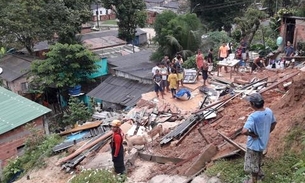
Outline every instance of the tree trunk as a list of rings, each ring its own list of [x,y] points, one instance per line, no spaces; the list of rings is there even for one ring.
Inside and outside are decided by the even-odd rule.
[[[248,44],[248,48],[249,47],[254,37],[254,36],[258,29],[260,25],[260,23],[258,23],[254,24],[254,25],[250,32],[248,33],[250,33],[247,40]]]

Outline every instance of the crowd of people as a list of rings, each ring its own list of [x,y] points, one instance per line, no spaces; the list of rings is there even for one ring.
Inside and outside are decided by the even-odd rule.
[[[157,63],[155,67],[152,68],[152,72],[153,80],[155,84],[154,89],[156,93],[157,97],[159,97],[159,93],[161,96],[163,100],[164,98],[165,92],[171,92],[172,96],[172,98],[175,98],[176,91],[178,90],[180,86],[183,86],[184,72],[183,63],[183,59],[181,55],[177,54],[172,61],[170,60],[168,56],[164,56],[164,57],[161,62]]]
[[[284,56],[280,60],[267,56],[266,58],[261,55],[257,57],[250,61],[248,51],[247,49],[248,45],[246,41],[243,38],[235,50],[231,43],[223,42],[221,46],[219,47],[217,56],[217,60],[220,61],[232,56],[239,61],[234,67],[234,71],[238,72],[241,66],[245,68],[248,62],[251,69],[250,73],[252,74],[255,71],[262,71],[265,67],[276,68],[281,67],[283,68],[288,66],[294,64],[294,58],[295,52],[293,47],[288,40],[287,44],[284,49]],[[164,56],[161,62],[157,63],[157,64],[152,70],[153,81],[156,83],[154,88],[158,98],[160,94],[163,100],[165,92],[171,92],[173,98],[175,98],[176,91],[183,85],[184,76],[183,59],[180,53],[177,53],[175,57],[171,61],[168,56]],[[195,60],[196,60],[197,74],[198,77],[200,73],[203,79],[203,86],[206,86],[208,78],[213,75],[212,72],[214,68],[214,56],[212,47],[208,52],[206,56],[202,53],[200,49],[197,50]],[[224,68],[225,72],[228,72],[228,69],[225,65]],[[222,67],[217,67],[218,70],[221,71]]]

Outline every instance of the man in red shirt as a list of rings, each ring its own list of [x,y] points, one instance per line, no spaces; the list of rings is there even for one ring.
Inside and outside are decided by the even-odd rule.
[[[120,120],[113,120],[111,123],[113,133],[112,138],[112,140],[110,144],[111,146],[112,160],[114,164],[114,169],[115,173],[120,174],[124,174],[125,170],[124,159],[123,138],[124,135],[121,129],[120,130],[121,122]]]

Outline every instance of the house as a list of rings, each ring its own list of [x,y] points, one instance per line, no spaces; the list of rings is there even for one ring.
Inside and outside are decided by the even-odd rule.
[[[142,83],[149,84],[153,84],[151,71],[152,69],[155,65],[155,63],[149,61],[150,56],[152,52],[148,50],[144,50],[139,52],[119,57],[113,58],[109,58],[108,61],[109,67],[109,72],[116,76],[123,77],[129,79],[138,81]]]
[[[289,40],[292,43],[295,48],[296,48],[298,43],[305,42],[305,17],[289,16],[283,16],[280,30],[280,34],[283,39],[284,46]]]
[[[0,76],[3,82],[3,86],[6,88],[10,89],[12,92],[20,94],[24,94],[28,92],[29,87],[28,86],[27,75],[28,71],[29,73],[31,62],[36,58],[20,54],[11,54],[3,57],[0,61],[0,66],[3,70],[3,72]]]
[[[45,120],[45,115],[51,111],[51,110],[39,104],[25,98],[2,87],[0,87],[0,150],[0,174],[3,168],[7,163],[8,159],[15,157],[21,153],[25,143],[26,139],[30,132],[26,127],[27,124],[31,124],[35,125],[37,129],[44,133],[48,132],[48,127]]]
[[[112,75],[105,80],[98,86],[89,92],[87,95],[94,98],[102,101],[103,108],[121,109],[124,107],[133,107],[140,98],[142,94],[153,90],[153,85],[151,69],[156,65],[148,60],[152,52],[150,51],[143,51],[115,58],[114,58],[109,58],[108,61],[109,71]]]
[[[101,4],[97,3],[93,4],[92,5],[91,3],[90,8],[92,12],[92,19],[94,22],[101,21],[110,20],[114,20],[116,18],[115,14],[111,9],[107,9],[102,6]]]

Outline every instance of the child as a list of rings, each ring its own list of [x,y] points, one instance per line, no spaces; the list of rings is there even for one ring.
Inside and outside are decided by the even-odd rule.
[[[164,99],[163,92],[163,90],[161,86],[162,76],[159,72],[159,71],[157,68],[155,71],[155,76],[154,74],[153,79],[155,83],[155,87],[154,87],[157,97],[159,97],[159,91],[160,91],[162,98],[163,99]]]
[[[204,85],[205,87],[207,83],[206,82],[208,78],[208,66],[209,66],[207,61],[207,57],[205,56],[203,60],[202,67],[202,75],[204,82],[203,86]]]
[[[169,75],[168,77],[169,87],[171,91],[172,95],[172,98],[175,98],[176,90],[178,86],[178,77],[176,73],[176,70],[172,70]]]

